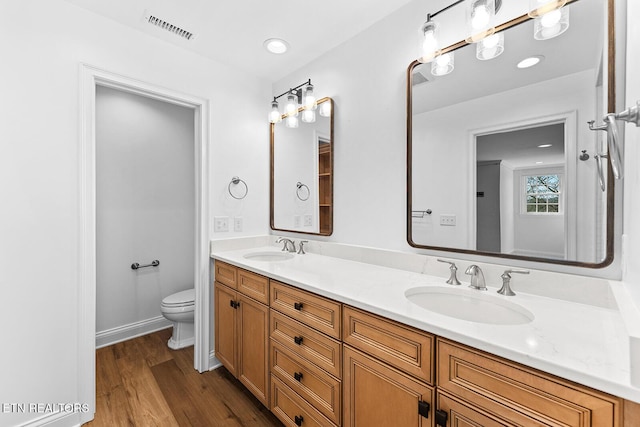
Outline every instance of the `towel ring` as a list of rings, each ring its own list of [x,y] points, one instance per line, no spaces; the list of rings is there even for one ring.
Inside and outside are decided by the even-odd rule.
[[[296,191],[296,195],[299,200],[304,201],[308,200],[310,196],[310,191],[307,185],[304,184],[300,182],[297,182],[296,187],[297,187]],[[301,190],[302,188],[306,188],[306,197],[301,197]]]
[[[235,199],[244,199],[248,193],[248,186],[245,181],[236,176],[234,176],[231,180],[228,186],[228,191],[231,196]],[[244,186],[244,194],[240,196],[238,196],[234,195],[231,189],[231,186],[240,184],[241,182]]]

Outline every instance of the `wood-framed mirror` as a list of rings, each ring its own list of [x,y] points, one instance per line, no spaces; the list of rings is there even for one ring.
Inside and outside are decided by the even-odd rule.
[[[333,233],[333,198],[334,130],[334,116],[333,99],[326,97],[318,100],[315,121],[310,123],[301,121],[296,128],[286,127],[286,114],[281,122],[270,124],[270,224],[272,230],[327,236]],[[304,106],[298,112],[304,114]]]
[[[431,72],[431,63],[411,62],[407,72],[407,238],[410,245],[419,248],[593,268],[603,268],[613,261],[614,180],[607,161],[603,165],[606,182],[601,190],[598,175],[598,158],[607,151],[604,132],[589,131],[587,121],[601,119],[607,112],[615,111],[615,80],[614,0],[573,0],[564,5],[570,12],[570,27],[563,33],[547,40],[534,39],[534,20],[524,15],[495,28],[504,35],[505,51],[491,60],[480,60],[476,55],[477,45],[461,41],[444,49],[455,54],[455,69],[449,75],[437,76]],[[537,57],[543,61],[531,68],[521,69],[515,65],[527,57]]]

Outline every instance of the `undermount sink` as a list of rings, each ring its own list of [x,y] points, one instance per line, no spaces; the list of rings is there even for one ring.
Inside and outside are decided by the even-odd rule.
[[[531,312],[518,304],[486,294],[485,291],[478,291],[466,289],[445,288],[439,287],[417,287],[406,290],[405,295],[408,300],[424,309],[458,319],[481,323],[504,325],[517,325],[529,323],[536,317]]]
[[[271,262],[284,261],[293,258],[294,256],[293,254],[285,252],[267,251],[263,251],[259,252],[254,252],[246,254],[243,257],[250,260]]]

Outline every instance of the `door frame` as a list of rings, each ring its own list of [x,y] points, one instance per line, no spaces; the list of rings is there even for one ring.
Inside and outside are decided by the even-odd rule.
[[[79,205],[80,227],[78,235],[78,289],[78,390],[80,401],[90,404],[86,421],[92,419],[95,412],[95,386],[96,368],[95,364],[96,308],[96,199],[95,102],[96,86],[104,86],[189,108],[194,109],[195,199],[195,261],[194,266],[195,312],[194,324],[195,328],[194,369],[203,372],[210,369],[210,309],[209,268],[210,264],[209,247],[209,154],[210,128],[209,100],[113,73],[81,62],[79,73],[80,78],[79,103],[80,124],[79,135]]]

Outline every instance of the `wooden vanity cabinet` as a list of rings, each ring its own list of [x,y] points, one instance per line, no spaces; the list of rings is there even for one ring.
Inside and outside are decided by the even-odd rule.
[[[271,328],[270,349],[272,384],[272,399],[271,410],[285,425],[334,427],[342,425],[342,379],[341,304],[329,299],[271,280]]]
[[[344,368],[343,385],[344,427],[364,427],[378,425],[388,427],[402,427],[433,426],[433,407],[435,394],[433,369],[434,357],[433,353],[435,337],[430,334],[345,305],[343,310],[344,356],[343,360]]]
[[[622,426],[622,401],[618,398],[541,372],[466,346],[448,340],[437,338],[437,365],[438,409],[445,411],[450,419],[448,425],[494,425],[517,426],[614,427]]]
[[[214,287],[215,327],[215,355],[227,369],[247,387],[265,406],[269,407],[269,399],[270,387],[268,347],[269,325],[269,317],[268,298],[269,280],[265,277],[216,261],[216,272],[223,271],[226,285],[216,280]]]

